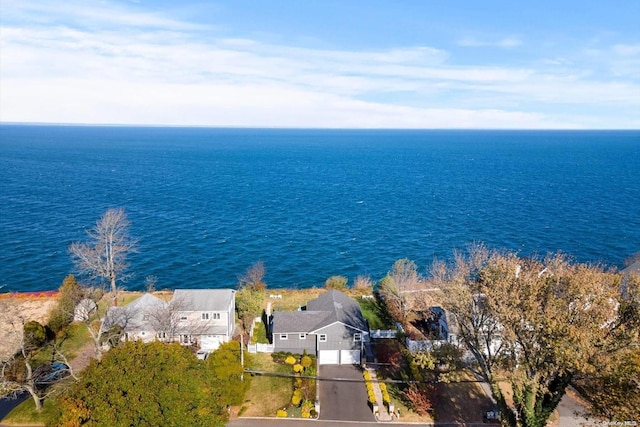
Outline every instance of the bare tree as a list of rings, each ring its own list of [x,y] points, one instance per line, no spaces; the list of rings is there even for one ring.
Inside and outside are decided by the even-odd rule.
[[[126,259],[129,253],[136,251],[137,241],[131,238],[129,234],[129,228],[130,224],[123,208],[110,208],[105,213],[96,223],[93,229],[87,232],[89,239],[89,243],[73,242],[69,249],[76,267],[78,271],[91,277],[105,279],[109,281],[113,299],[113,306],[117,305],[117,282],[126,279],[125,272],[128,266]]]
[[[119,341],[123,331],[131,320],[135,315],[134,311],[125,307],[112,307],[108,309],[103,308],[105,303],[100,304],[101,294],[102,291],[89,288],[85,290],[86,294],[86,298],[79,304],[83,305],[83,309],[76,310],[75,319],[80,322],[85,326],[94,345],[94,349],[96,358],[101,359],[104,348],[115,345]],[[94,309],[85,309],[88,304],[96,308]]]
[[[182,314],[180,313],[186,309],[186,305],[184,301],[179,298],[174,297],[168,302],[164,304],[151,307],[146,312],[153,327],[158,334],[158,339],[162,341],[171,342],[176,341],[181,330],[181,326],[184,320],[181,320]]]
[[[239,284],[238,288],[244,288],[256,291],[261,291],[265,290],[267,286],[264,280],[265,272],[266,272],[264,264],[262,261],[258,261],[254,264],[248,268],[246,272],[238,277]]]

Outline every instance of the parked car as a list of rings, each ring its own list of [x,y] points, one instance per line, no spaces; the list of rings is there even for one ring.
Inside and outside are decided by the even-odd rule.
[[[59,362],[55,362],[51,364],[42,365],[35,370],[34,375],[36,386],[44,388],[70,375],[69,366],[63,363]]]
[[[483,421],[484,423],[495,424],[499,424],[499,411],[496,407],[492,409],[483,413]]]

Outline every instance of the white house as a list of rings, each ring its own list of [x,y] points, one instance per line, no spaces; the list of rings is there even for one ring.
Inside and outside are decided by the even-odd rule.
[[[176,320],[176,330],[177,340],[184,345],[197,345],[201,350],[210,351],[216,350],[222,343],[227,342],[232,338],[235,327],[235,291],[230,289],[177,289],[174,294],[170,304],[174,307]]]
[[[108,311],[104,319],[103,328],[109,328],[117,324],[123,328],[124,332],[124,339],[129,340],[141,340],[144,342],[150,342],[160,338],[158,335],[158,320],[166,308],[167,304],[166,302],[149,293],[145,294],[124,307],[111,307]]]

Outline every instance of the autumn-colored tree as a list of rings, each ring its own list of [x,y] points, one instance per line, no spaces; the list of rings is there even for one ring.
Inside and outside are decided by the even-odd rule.
[[[224,426],[228,418],[218,385],[208,381],[207,366],[196,358],[190,350],[178,344],[168,344],[156,342],[146,344],[138,341],[127,343],[108,352],[103,359],[91,361],[80,380],[58,398],[59,413],[56,426],[129,426],[133,425],[194,426]]]
[[[520,258],[513,254],[487,250],[481,246],[476,246],[465,256],[457,256],[455,264],[437,274],[447,298],[447,308],[454,313],[461,327],[460,337],[476,356],[485,377],[492,385],[493,394],[502,410],[503,422],[514,426],[543,427],[559,403],[572,379],[579,375],[587,375],[594,372],[595,361],[604,353],[622,352],[634,344],[637,313],[623,311],[625,296],[621,293],[620,276],[596,266],[572,263],[564,254],[551,255],[542,260]],[[508,407],[495,381],[495,371],[498,366],[505,367],[513,393],[513,408]],[[490,355],[485,354],[488,349],[494,349]],[[518,418],[512,416],[514,410]]]
[[[244,288],[256,291],[264,291],[268,285],[264,282],[264,278],[266,271],[263,261],[258,261],[248,268],[246,272],[238,277],[239,284],[238,288]]]
[[[415,262],[405,258],[397,260],[394,264],[391,270],[380,282],[378,288],[378,292],[384,301],[390,315],[398,322],[403,324],[407,322],[407,318],[410,313],[412,308],[407,296],[406,292],[410,290],[416,290],[420,281]]]

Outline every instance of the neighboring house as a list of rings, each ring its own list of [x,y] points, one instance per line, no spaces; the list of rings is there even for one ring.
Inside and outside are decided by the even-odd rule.
[[[360,364],[364,343],[369,342],[369,329],[367,323],[362,315],[359,304],[345,294],[336,290],[332,290],[308,302],[305,310],[293,312],[274,312],[272,322],[272,330],[274,350],[301,354],[305,349],[308,354],[318,355],[318,364]]]
[[[455,317],[453,314],[439,306],[434,306],[429,308],[428,320],[426,320],[428,340],[411,340],[408,336],[406,339],[407,348],[413,353],[421,351],[429,351],[446,343],[456,345],[460,345],[457,339],[458,329],[458,325]]]
[[[179,289],[174,292],[171,304],[175,313],[175,339],[184,345],[197,345],[201,349],[207,351],[214,351],[223,343],[228,342],[232,338],[235,327],[235,291],[228,289],[195,289],[191,290]]]
[[[176,290],[170,302],[166,302],[148,293],[129,304],[123,307],[113,307],[109,309],[103,323],[103,327],[107,329],[117,324],[124,329],[124,338],[128,340],[140,340],[147,342],[158,340],[169,342],[177,341],[184,345],[193,345],[207,352],[216,350],[222,343],[227,342],[232,338],[235,325],[235,291],[228,289],[199,289],[195,290]]]
[[[160,299],[149,293],[145,294],[124,307],[111,307],[108,311],[105,317],[103,327],[108,329],[116,324],[121,326],[124,331],[124,339],[129,340],[141,340],[144,342],[150,342],[162,337],[158,325],[158,318],[166,309],[167,303]]]

